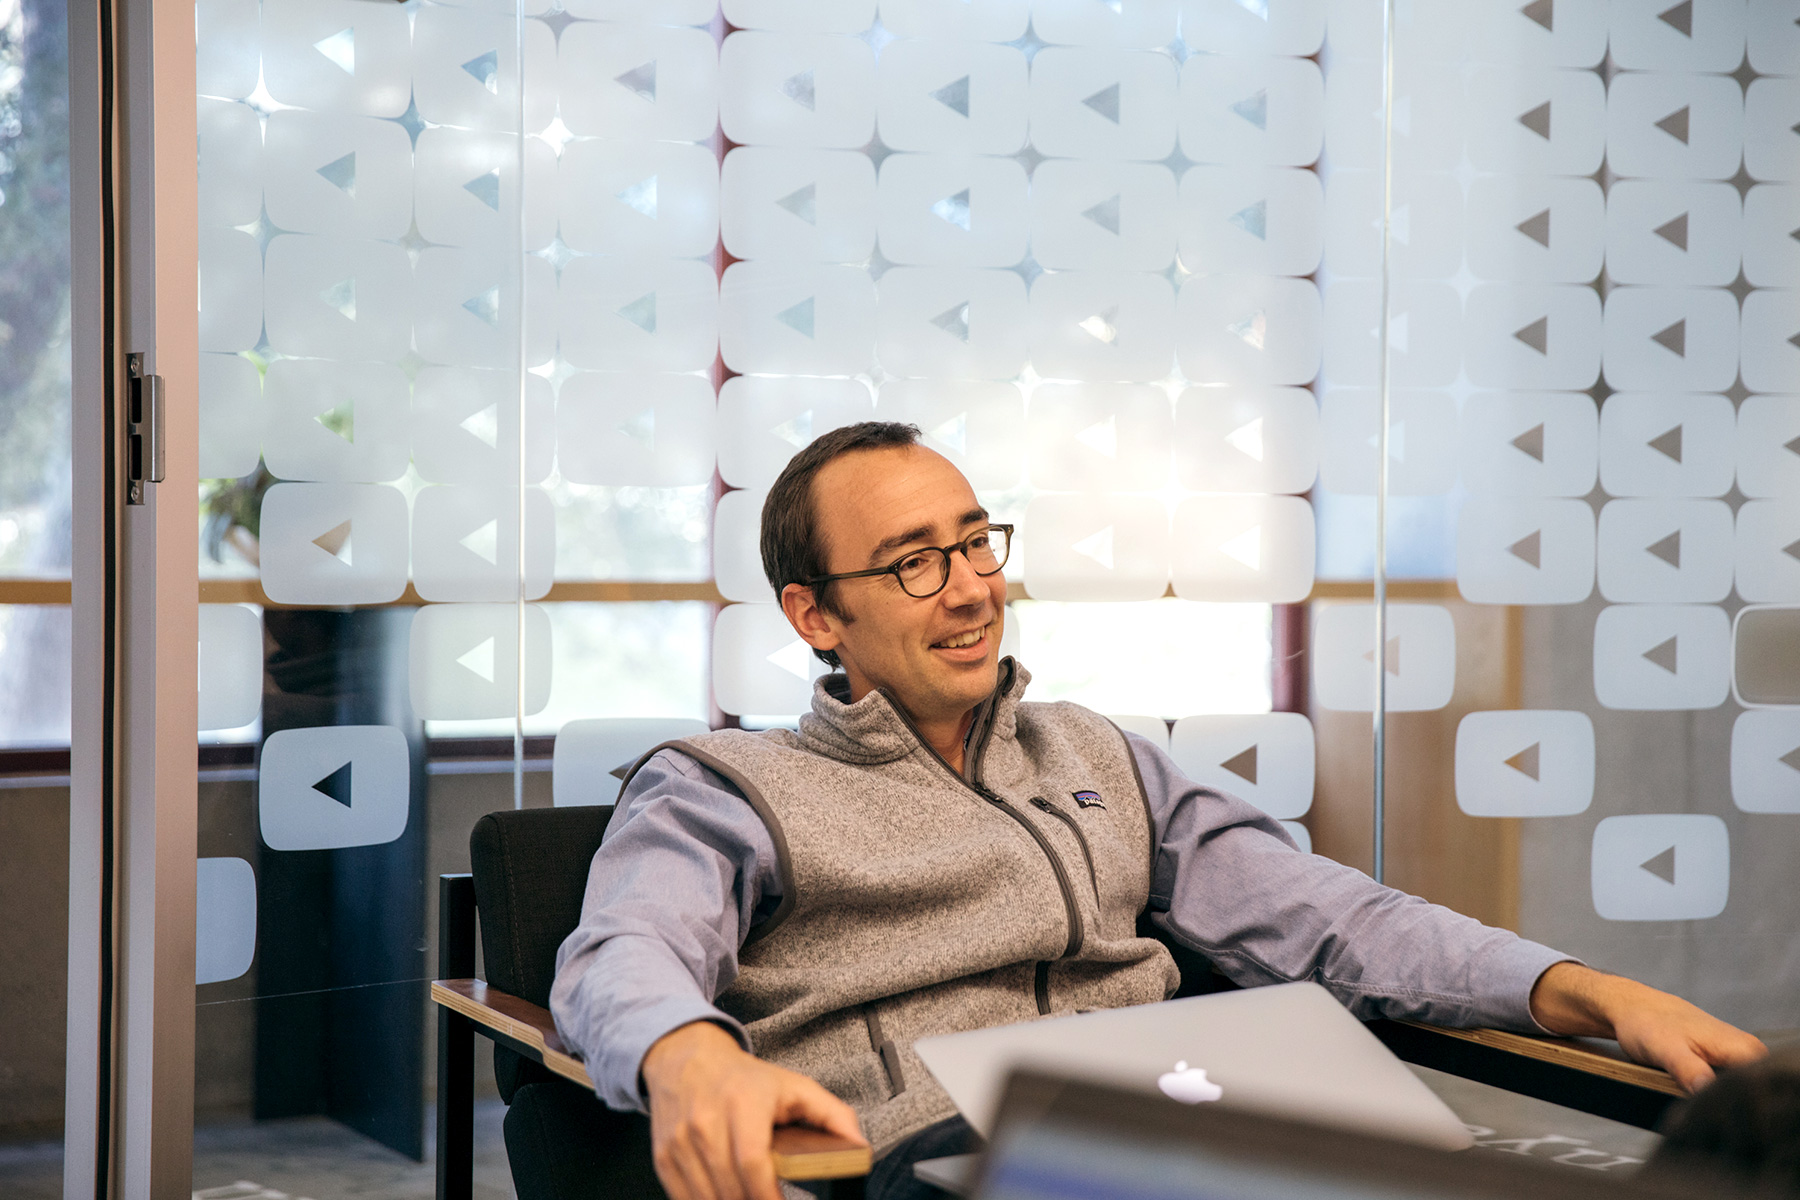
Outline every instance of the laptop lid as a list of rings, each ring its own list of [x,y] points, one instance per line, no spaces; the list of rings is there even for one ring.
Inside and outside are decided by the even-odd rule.
[[[1462,1155],[1218,1105],[1183,1105],[1150,1093],[1023,1071],[1010,1078],[973,1194],[980,1200],[1067,1200],[1074,1197],[1138,1200],[1515,1200],[1669,1200],[1696,1195],[1677,1182],[1640,1176],[1623,1180],[1522,1158]]]
[[[989,1135],[1005,1080],[1017,1068],[1063,1074],[1169,1096],[1191,1103],[1210,1102],[1407,1140],[1444,1149],[1466,1149],[1473,1140],[1452,1111],[1327,991],[1313,983],[1293,983],[1196,997],[920,1039],[915,1049],[973,1128]]]

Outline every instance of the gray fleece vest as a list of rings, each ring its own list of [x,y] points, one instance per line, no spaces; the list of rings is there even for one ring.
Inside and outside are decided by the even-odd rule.
[[[745,1025],[759,1056],[810,1076],[853,1106],[878,1154],[956,1109],[912,1049],[915,1039],[1079,1011],[1161,1001],[1175,992],[1179,972],[1161,944],[1135,935],[1151,882],[1153,826],[1133,756],[1119,730],[1102,716],[1070,703],[1020,703],[1029,674],[1007,658],[995,693],[976,713],[960,777],[923,740],[908,718],[878,690],[852,705],[840,698],[841,675],[821,680],[799,731],[718,731],[673,744],[736,785],[766,823],[779,859],[783,896],[777,911],[751,931],[739,955],[739,975],[716,1002]]]

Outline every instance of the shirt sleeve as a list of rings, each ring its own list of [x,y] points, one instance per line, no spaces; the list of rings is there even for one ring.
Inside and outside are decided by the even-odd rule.
[[[1365,874],[1327,858],[1301,852],[1279,823],[1245,801],[1191,781],[1149,740],[1127,734],[1151,807],[1157,845],[1150,898],[1153,922],[1182,943],[1207,956],[1224,976],[1245,987],[1311,979],[1327,988],[1359,1018],[1403,1018],[1453,1026],[1483,1026],[1546,1033],[1530,1014],[1529,993],[1545,969],[1571,957],[1376,882]]]
[[[759,815],[727,781],[686,756],[667,749],[649,760],[631,781],[592,861],[579,925],[559,947],[550,1007],[561,1037],[582,1053],[599,1098],[614,1109],[648,1111],[638,1078],[642,1059],[652,1043],[675,1028],[700,1020],[715,1021],[751,1049],[742,1026],[711,1003],[737,977],[737,952],[750,928],[773,911],[782,896],[775,847]]]

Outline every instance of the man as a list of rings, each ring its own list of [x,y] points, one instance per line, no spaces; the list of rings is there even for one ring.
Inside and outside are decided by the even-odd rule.
[[[870,1196],[921,1196],[910,1162],[966,1148],[971,1135],[911,1047],[931,1034],[1165,999],[1178,975],[1161,943],[1135,936],[1140,912],[1245,986],[1314,978],[1358,1014],[1617,1037],[1635,1058],[1667,1068],[1688,1088],[1766,1052],[1759,1042],[1683,1001],[1385,887],[1331,860],[1300,853],[1278,824],[1248,804],[1185,780],[1162,751],[1075,704],[1021,704],[1027,673],[1000,653],[1009,529],[992,525],[964,477],[906,426],[871,422],[826,433],[794,458],[769,493],[762,524],[763,564],[796,633],[841,672],[820,680],[798,733],[718,731],[657,750],[630,776],[592,870],[581,924],[560,949],[551,1006],[563,1035],[583,1052],[604,1102],[650,1113],[657,1174],[675,1200],[775,1200],[771,1127],[798,1121],[871,1142],[878,1159]]]

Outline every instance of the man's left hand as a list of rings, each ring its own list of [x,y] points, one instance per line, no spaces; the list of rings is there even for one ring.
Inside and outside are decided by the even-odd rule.
[[[1548,1031],[1566,1035],[1616,1038],[1631,1059],[1666,1070],[1690,1094],[1713,1080],[1716,1068],[1744,1065],[1765,1057],[1769,1050],[1758,1038],[1714,1017],[1685,1000],[1624,977],[1606,974],[1576,963],[1562,961],[1543,972],[1529,997],[1532,1016]]]

